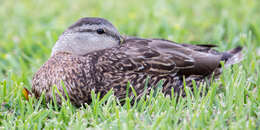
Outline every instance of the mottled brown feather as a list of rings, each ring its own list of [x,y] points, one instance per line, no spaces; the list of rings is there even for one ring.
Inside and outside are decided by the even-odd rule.
[[[54,55],[45,63],[33,77],[32,86],[32,91],[37,98],[44,92],[46,92],[46,98],[48,102],[53,98],[51,89],[55,84],[64,97],[64,92],[60,82],[63,81],[71,101],[75,106],[80,106],[84,103],[91,103],[91,90],[101,94],[101,97],[105,95],[109,90],[113,89],[114,95],[120,99],[125,98],[127,82],[131,83],[138,95],[142,94],[144,90],[145,84],[148,78],[148,90],[157,85],[161,79],[164,81],[163,86],[163,92],[166,94],[171,94],[171,89],[173,89],[178,96],[183,89],[183,76],[186,76],[186,83],[188,87],[191,87],[191,81],[195,80],[197,84],[203,83],[206,77],[219,69],[219,64],[223,54],[212,49],[213,46],[201,46],[182,44],[178,44],[171,41],[158,39],[127,38],[122,45],[108,49],[92,52],[83,56],[79,56],[68,53],[61,52]],[[60,97],[56,94],[58,103],[62,103]],[[130,92],[130,96],[134,95]]]

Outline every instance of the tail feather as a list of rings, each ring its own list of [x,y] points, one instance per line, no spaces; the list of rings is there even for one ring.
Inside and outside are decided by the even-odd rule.
[[[231,65],[236,64],[242,61],[243,59],[242,49],[244,49],[240,46],[237,47],[226,52],[226,53],[230,55],[229,59],[228,57],[225,63],[225,67],[227,67]],[[224,53],[223,57],[225,55]]]
[[[242,51],[243,48],[241,46],[237,46],[237,47],[232,49],[228,51],[227,52],[231,54],[236,54]]]

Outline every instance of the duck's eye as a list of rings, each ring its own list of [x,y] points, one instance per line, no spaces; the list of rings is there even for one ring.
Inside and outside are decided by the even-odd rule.
[[[97,29],[97,33],[100,34],[101,34],[105,33],[104,29]]]

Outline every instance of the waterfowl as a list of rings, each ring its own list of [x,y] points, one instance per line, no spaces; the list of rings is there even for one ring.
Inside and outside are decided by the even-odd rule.
[[[212,75],[216,76],[220,74],[221,68],[220,62],[222,61],[227,65],[234,64],[242,60],[242,47],[237,47],[231,50],[224,52],[219,52],[213,49],[214,45],[202,45],[180,44],[172,41],[161,39],[148,39],[133,37],[123,37],[110,22],[102,18],[87,17],[80,19],[63,32],[52,49],[52,53],[50,57],[40,68],[34,75],[32,81],[32,91],[36,98],[39,98],[44,91],[47,103],[53,99],[52,87],[56,86],[60,93],[65,97],[64,87],[67,91],[69,99],[73,105],[80,106],[85,103],[91,103],[91,91],[93,90],[102,97],[109,91],[113,89],[115,96],[119,99],[124,99],[126,96],[127,83],[129,82],[139,96],[144,92],[146,82],[148,92],[160,82],[162,82],[162,92],[170,96],[173,89],[176,95],[180,94],[183,90],[183,84],[185,79],[186,87],[192,87],[191,81],[194,80],[197,84],[204,83],[206,79]],[[56,101],[60,104],[61,98],[56,91]],[[133,95],[131,88],[128,95]]]

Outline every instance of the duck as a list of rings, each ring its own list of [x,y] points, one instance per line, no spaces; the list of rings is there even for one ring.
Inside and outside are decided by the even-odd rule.
[[[148,94],[151,90],[156,88],[160,84],[163,95],[185,96],[184,86],[191,88],[193,87],[192,82],[194,81],[197,86],[204,83],[210,78],[216,79],[221,73],[222,68],[221,63],[223,62],[226,67],[240,62],[243,58],[242,51],[242,47],[238,46],[230,50],[221,53],[213,48],[217,45],[205,44],[200,44],[196,45],[176,42],[164,39],[148,38],[143,38],[131,36],[122,36],[113,24],[104,18],[94,17],[85,17],[80,19],[65,30],[59,37],[52,49],[51,56],[39,69],[33,76],[32,83],[32,92],[37,99],[44,93],[46,102],[50,102],[55,99],[58,104],[62,104],[62,98],[69,99],[73,105],[79,107],[85,104],[91,104],[92,101],[91,92],[99,93],[101,98],[112,90],[115,97],[120,100],[124,100],[127,96],[134,96],[134,92],[126,86],[130,85],[134,90],[137,97],[144,94]]]

